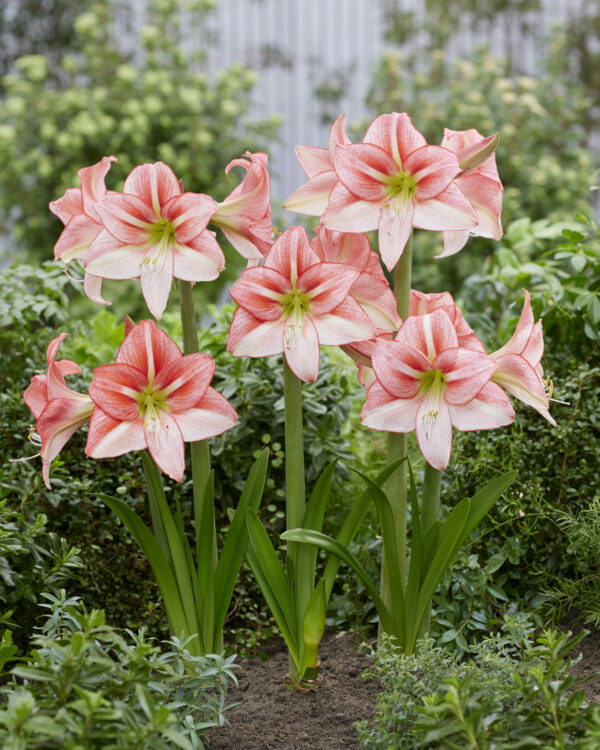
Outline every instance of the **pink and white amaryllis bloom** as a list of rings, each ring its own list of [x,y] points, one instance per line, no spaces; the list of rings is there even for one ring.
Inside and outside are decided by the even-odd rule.
[[[521,401],[533,407],[555,427],[556,423],[549,412],[549,399],[543,379],[543,372],[541,361],[544,349],[542,321],[534,322],[533,312],[531,307],[530,296],[527,290],[523,290],[525,300],[519,322],[511,339],[502,347],[490,355],[497,362],[497,367],[491,379]]]
[[[185,469],[184,442],[197,441],[218,435],[234,426],[238,416],[226,399],[209,385],[215,372],[215,361],[207,354],[199,353],[183,356],[176,344],[150,320],[144,320],[129,330],[117,354],[115,364],[95,367],[90,393],[95,405],[90,422],[86,454],[94,458],[112,457],[147,448],[159,468],[174,480],[181,481]]]
[[[51,211],[62,221],[65,227],[54,247],[54,257],[66,263],[76,260],[83,262],[92,244],[102,229],[102,222],[96,209],[107,194],[105,178],[113,162],[118,160],[113,156],[103,157],[97,164],[78,170],[78,176],[81,184],[81,188],[69,188],[61,198],[48,204]],[[84,290],[87,296],[95,302],[101,304],[109,304],[101,296],[102,278],[86,272],[84,278]]]
[[[498,142],[497,136],[484,137],[475,129],[460,131],[445,129],[441,145],[456,154],[462,171],[454,180],[477,214],[477,224],[469,229],[457,231],[444,231],[444,251],[439,257],[450,256],[460,251],[467,242],[469,234],[499,240],[503,234],[501,219],[503,188],[497,169],[495,156],[493,152],[480,163],[476,163]]]
[[[368,129],[361,144],[337,145],[332,156],[339,181],[331,191],[328,207],[322,217],[322,222],[327,228],[341,231],[360,232],[379,229],[379,252],[388,269],[392,270],[399,260],[413,227],[431,230],[468,230],[477,224],[477,215],[460,189],[453,181],[461,171],[456,155],[444,147],[427,145],[424,137],[413,125],[407,114],[392,113],[377,117]]]
[[[351,143],[346,135],[345,122],[345,115],[340,115],[331,126],[329,134],[328,148],[301,146],[296,146],[295,149],[298,160],[309,181],[289,196],[282,206],[287,209],[299,213],[320,216],[327,208],[331,191],[339,179],[335,170],[333,159],[334,150],[337,145],[347,145]]]
[[[499,386],[489,381],[497,367],[495,361],[484,353],[459,346],[457,334],[448,314],[441,309],[433,313],[407,318],[394,341],[378,339],[375,345],[372,358],[373,368],[377,380],[370,386],[361,415],[361,422],[372,429],[403,433],[416,431],[417,442],[426,461],[436,469],[446,469],[451,451],[453,427],[461,431],[491,429],[509,424],[514,420],[515,415],[509,399]]]
[[[357,340],[373,338],[375,330],[367,315],[349,293],[361,273],[357,268],[341,263],[322,262],[311,247],[305,230],[301,227],[294,227],[280,234],[263,266],[246,269],[229,293],[238,304],[229,332],[227,350],[237,356],[262,357],[283,353],[290,368],[299,378],[307,382],[313,382],[318,374],[320,345],[341,345]]]
[[[454,327],[457,337],[459,347],[464,347],[478,351],[485,352],[485,348],[482,342],[475,334],[466,321],[460,309],[449,292],[427,294],[411,288],[409,312],[409,316],[425,315],[440,309],[446,312]]]
[[[224,201],[218,204],[218,209],[211,219],[211,224],[221,228],[224,234],[241,256],[250,260],[260,260],[266,256],[271,248],[273,226],[271,222],[271,182],[267,168],[267,155],[259,153],[255,154],[246,151],[243,159],[235,159],[229,162],[225,171],[227,175],[233,167],[242,167],[247,171],[244,179]]]
[[[51,341],[47,348],[46,358],[47,362],[47,373],[33,377],[30,385],[24,393],[23,398],[36,420],[36,428],[41,444],[40,456],[43,462],[42,474],[46,486],[50,489],[49,466],[52,460],[57,456],[68,440],[79,428],[88,422],[92,413],[93,403],[88,395],[76,392],[68,388],[64,376],[81,373],[79,366],[71,360],[55,360],[61,342],[69,334],[63,333]]]
[[[94,240],[84,260],[85,269],[90,274],[108,279],[141,279],[142,292],[150,312],[159,320],[165,309],[174,277],[191,282],[215,280],[224,266],[224,257],[213,233],[206,228],[209,220],[217,209],[217,203],[208,195],[188,192],[184,193],[173,171],[166,164],[159,163],[137,166],[126,179],[123,194],[108,194],[96,209],[102,221],[103,229]]]
[[[311,247],[321,261],[331,263],[340,263],[351,266],[359,271],[359,275],[349,291],[350,296],[356,300],[367,314],[378,334],[388,332],[396,333],[401,323],[398,315],[396,298],[381,268],[379,257],[371,248],[367,235],[363,233],[346,233],[329,230],[322,226],[314,229],[316,236],[311,242]]]

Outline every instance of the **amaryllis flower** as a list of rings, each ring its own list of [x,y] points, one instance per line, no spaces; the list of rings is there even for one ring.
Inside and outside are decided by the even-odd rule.
[[[327,207],[331,190],[339,179],[335,171],[333,160],[333,153],[337,145],[348,145],[351,141],[346,137],[345,122],[345,115],[340,115],[331,126],[329,134],[328,148],[301,146],[295,146],[297,158],[303,170],[309,178],[308,182],[289,196],[282,206],[287,209],[299,213],[320,216]]]
[[[485,352],[485,347],[467,323],[460,309],[455,303],[453,297],[449,292],[426,294],[411,288],[409,312],[410,316],[429,314],[437,310],[443,310],[448,315],[456,332],[459,346]]]
[[[118,160],[113,156],[103,157],[97,164],[78,170],[78,176],[82,187],[67,189],[63,197],[49,204],[50,210],[66,225],[54,247],[54,257],[68,263],[73,260],[84,261],[93,242],[102,228],[101,219],[96,209],[107,194],[105,179],[112,163]],[[84,290],[87,296],[96,303],[109,304],[101,296],[102,278],[86,272],[84,278]]]
[[[131,279],[140,277],[142,292],[151,313],[159,320],[164,312],[174,277],[191,282],[215,280],[224,265],[224,256],[212,232],[206,229],[209,220],[217,208],[217,204],[210,196],[183,191],[175,175],[167,165],[159,163],[137,166],[125,181],[123,194],[108,194],[96,208],[104,227],[94,241],[84,260],[84,266],[88,273],[108,279]]]
[[[64,376],[81,373],[79,366],[71,360],[55,360],[61,342],[69,334],[63,333],[49,343],[46,354],[47,372],[33,377],[30,385],[24,393],[23,398],[36,420],[36,428],[41,444],[40,456],[43,462],[42,474],[46,486],[50,489],[49,474],[49,464],[57,456],[68,440],[80,427],[87,423],[92,413],[93,403],[88,395],[75,392],[67,387]]]
[[[497,367],[491,379],[521,401],[533,407],[554,426],[557,426],[548,409],[549,401],[543,380],[543,371],[541,363],[544,347],[541,321],[534,322],[533,312],[531,307],[530,296],[527,290],[523,290],[525,300],[519,322],[511,339],[503,347],[489,355],[496,361]]]
[[[361,413],[361,422],[372,429],[403,433],[416,431],[417,442],[426,461],[436,469],[445,469],[451,456],[452,428],[465,431],[496,428],[511,423],[515,415],[509,399],[499,386],[489,381],[496,368],[495,361],[485,353],[458,346],[457,334],[448,314],[441,309],[432,313],[407,318],[394,341],[387,341],[380,338],[375,343],[372,360],[376,380],[369,388],[366,401]]]
[[[267,168],[267,155],[263,153],[254,153],[246,152],[243,158],[232,160],[226,168],[226,174],[235,166],[243,167],[247,173],[242,181],[222,203],[218,204],[218,209],[211,219],[211,223],[221,228],[235,249],[247,260],[259,260],[268,254],[272,241],[271,205],[270,200],[270,180]]]
[[[460,131],[445,129],[441,145],[455,153],[462,171],[454,180],[477,214],[477,224],[469,229],[456,231],[444,231],[444,251],[438,258],[455,254],[463,248],[470,234],[498,240],[502,237],[501,212],[502,207],[503,189],[497,169],[495,155],[493,151],[486,159],[485,156],[498,141],[498,136],[483,137],[476,129]],[[483,157],[483,162],[476,162]]]
[[[233,318],[227,342],[228,351],[237,356],[261,357],[284,353],[289,366],[298,377],[307,382],[314,381],[318,375],[319,357],[319,345],[338,345],[373,337],[375,330],[366,314],[349,293],[360,274],[359,270],[347,264],[323,262],[311,248],[306,231],[301,227],[293,227],[280,235],[262,266],[246,269],[230,293],[239,306]]]
[[[396,333],[400,325],[400,319],[398,315],[396,298],[381,268],[378,255],[372,250],[367,235],[363,233],[346,233],[329,230],[322,226],[314,229],[316,235],[310,245],[321,261],[331,263],[341,263],[354,267],[360,272],[349,293],[361,306],[371,321],[377,333],[392,332]]]
[[[461,172],[456,155],[446,148],[439,146],[429,146],[422,135],[413,125],[407,114],[392,113],[377,117],[368,129],[361,144],[337,145],[332,156],[339,181],[331,191],[328,207],[321,220],[327,228],[341,231],[362,232],[378,228],[380,254],[388,269],[394,268],[403,251],[413,226],[430,230],[468,230],[477,224],[477,215],[460,189],[452,180]]]
[[[147,448],[160,469],[174,480],[181,481],[185,467],[184,442],[201,440],[220,434],[235,424],[238,416],[227,400],[209,385],[215,370],[214,360],[207,354],[199,353],[183,356],[176,344],[150,320],[145,320],[130,328],[117,354],[115,364],[95,367],[90,393],[95,405],[90,422],[86,454],[94,458],[112,457]]]

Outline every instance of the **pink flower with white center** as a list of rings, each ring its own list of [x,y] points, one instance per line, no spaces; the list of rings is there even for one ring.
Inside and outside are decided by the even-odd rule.
[[[164,312],[174,277],[191,282],[215,280],[224,266],[224,257],[213,233],[205,228],[218,205],[210,196],[183,191],[173,171],[166,164],[159,163],[137,166],[126,179],[123,194],[108,194],[96,209],[104,227],[94,240],[84,260],[85,269],[89,274],[109,279],[141,279],[142,292],[150,312],[159,320]]]
[[[136,450],[148,449],[158,467],[175,481],[181,481],[185,467],[184,442],[197,441],[218,435],[234,426],[238,416],[226,399],[209,385],[215,371],[215,362],[208,354],[198,353],[183,356],[176,344],[150,320],[145,320],[130,328],[117,354],[115,364],[95,367],[90,393],[95,405],[90,422],[86,454],[94,458],[114,457]]]
[[[429,146],[422,135],[413,125],[407,114],[393,113],[377,117],[368,129],[361,144],[336,145],[333,155],[335,170],[339,179],[331,191],[328,207],[322,217],[322,222],[327,228],[341,231],[362,232],[378,228],[380,255],[389,270],[393,269],[399,260],[413,227],[431,230],[468,230],[477,224],[477,215],[453,179],[461,172],[456,155],[446,148],[439,146]]]
[[[84,261],[92,244],[102,229],[102,223],[96,208],[103,200],[107,193],[105,178],[112,163],[118,160],[113,156],[103,157],[97,164],[78,170],[81,188],[68,188],[63,197],[49,204],[50,210],[66,225],[54,247],[54,257],[68,263],[73,260]],[[111,304],[103,299],[101,295],[102,278],[86,272],[84,278],[84,291],[91,300],[100,304]]]
[[[227,174],[235,165],[246,169],[246,175],[242,181],[223,202],[218,204],[218,210],[211,218],[211,223],[221,228],[233,247],[247,260],[260,260],[268,254],[272,243],[272,232],[270,190],[270,179],[267,167],[267,155],[263,153],[254,153],[246,152],[243,158],[232,160],[225,170]]]
[[[42,474],[46,486],[50,489],[49,472],[49,465],[62,449],[70,437],[82,426],[88,422],[92,413],[93,403],[88,395],[75,392],[66,386],[65,376],[82,372],[77,364],[69,360],[55,360],[60,343],[69,334],[63,333],[51,341],[47,348],[46,358],[47,362],[47,373],[33,377],[30,385],[24,393],[23,398],[36,420],[37,434],[41,443],[40,455],[43,462]]]
[[[227,350],[237,356],[261,357],[284,353],[289,366],[298,377],[306,382],[313,382],[318,374],[320,345],[341,345],[355,340],[372,338],[375,331],[367,315],[349,293],[360,274],[359,270],[343,263],[322,262],[311,247],[305,230],[301,227],[294,227],[280,234],[263,266],[246,269],[229,293],[238,304],[229,332]]]
[[[436,469],[446,469],[451,451],[453,427],[461,431],[491,429],[509,424],[514,420],[515,415],[509,399],[500,387],[489,381],[497,367],[495,361],[484,353],[459,346],[456,332],[448,314],[441,309],[433,313],[407,318],[394,341],[387,341],[381,338],[376,341],[372,357],[373,369],[377,380],[370,386],[361,415],[361,422],[372,429],[402,433],[416,431],[417,442],[426,461]]]
[[[346,137],[345,120],[345,115],[340,115],[331,126],[329,134],[328,148],[301,146],[295,146],[296,154],[301,167],[309,179],[307,183],[291,194],[282,206],[287,209],[298,213],[321,216],[327,207],[331,190],[338,181],[333,160],[333,154],[337,145],[350,145],[350,140]]]
[[[555,427],[556,423],[549,412],[549,399],[543,379],[543,372],[541,361],[544,349],[544,345],[541,321],[534,322],[533,312],[531,307],[530,296],[527,290],[523,290],[525,299],[521,317],[512,337],[504,346],[490,355],[498,364],[492,380],[518,399],[534,408]]]
[[[321,261],[331,263],[343,263],[359,270],[359,276],[352,286],[349,293],[360,305],[369,317],[377,333],[396,332],[401,322],[397,312],[397,303],[393,292],[381,268],[378,255],[372,250],[367,235],[363,233],[358,234],[338,232],[320,226],[314,229],[316,236],[311,243],[311,247]]]
[[[498,240],[502,237],[501,212],[502,208],[503,188],[497,169],[495,156],[493,152],[481,162],[477,163],[482,153],[498,142],[498,136],[483,137],[476,129],[461,131],[445,129],[441,145],[455,153],[463,170],[454,180],[477,214],[477,224],[469,229],[458,231],[444,231],[444,251],[439,257],[450,256],[460,251],[465,245],[470,234]],[[477,166],[469,168],[470,163]]]

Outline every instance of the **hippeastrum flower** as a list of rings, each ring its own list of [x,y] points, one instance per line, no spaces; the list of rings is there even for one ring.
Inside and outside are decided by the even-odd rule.
[[[296,146],[295,151],[299,162],[309,181],[289,196],[282,206],[287,209],[299,213],[320,216],[326,210],[332,189],[339,179],[334,168],[333,155],[337,145],[347,145],[351,143],[346,135],[345,124],[345,115],[340,115],[331,126],[329,134],[328,148],[301,146]]]
[[[375,330],[366,314],[349,293],[360,274],[359,270],[343,263],[322,262],[311,247],[305,230],[301,227],[294,227],[281,234],[274,244],[263,266],[246,269],[230,293],[239,306],[232,321],[227,342],[227,350],[237,356],[261,357],[284,353],[289,366],[298,377],[307,382],[313,382],[318,375],[319,357],[319,345],[339,345],[374,336]]]
[[[66,263],[75,260],[83,262],[92,244],[102,229],[101,219],[96,209],[107,194],[105,179],[112,163],[118,160],[113,156],[103,157],[97,164],[78,170],[81,188],[68,188],[63,197],[49,204],[50,210],[66,225],[54,247],[54,257]],[[101,296],[102,278],[86,272],[84,278],[84,290],[87,296],[95,302],[101,304],[109,304]]]
[[[88,273],[108,279],[131,279],[140,277],[142,292],[151,313],[159,320],[164,312],[174,277],[191,282],[215,280],[224,266],[224,256],[212,232],[206,229],[209,220],[217,208],[217,204],[210,196],[183,191],[175,175],[167,165],[159,163],[137,166],[126,179],[123,194],[108,194],[96,209],[102,221],[103,228],[94,241],[84,260],[84,266]]]
[[[184,356],[174,342],[150,320],[145,320],[132,327],[127,325],[128,332],[117,354],[115,364],[95,367],[90,393],[95,405],[90,422],[86,454],[94,458],[112,457],[147,448],[160,469],[174,480],[181,481],[185,467],[184,442],[202,440],[220,434],[235,424],[238,416],[227,400],[209,385],[215,370],[214,360],[207,354],[197,353]]]
[[[51,462],[59,453],[70,437],[82,426],[87,423],[92,413],[93,403],[88,395],[78,393],[68,388],[64,376],[81,373],[79,366],[70,360],[55,360],[60,343],[69,334],[63,333],[49,343],[46,354],[47,373],[33,377],[30,385],[24,393],[23,398],[36,420],[37,434],[41,443],[40,455],[43,462],[42,474],[46,486],[50,489],[49,466]]]
[[[359,275],[348,293],[361,305],[378,333],[397,332],[401,322],[397,312],[397,303],[393,292],[381,268],[378,255],[372,250],[367,235],[363,233],[356,234],[333,231],[321,226],[314,229],[316,235],[310,246],[322,262],[339,263],[351,266],[359,270]]]
[[[377,430],[405,433],[415,430],[418,444],[425,460],[436,469],[445,469],[449,460],[452,441],[452,426],[461,431],[497,428],[511,423],[515,416],[509,399],[499,386],[489,381],[496,368],[495,361],[485,353],[459,346],[456,332],[448,314],[441,309],[432,313],[407,318],[394,341],[378,339],[375,344],[372,358],[373,368],[377,380],[370,386],[361,415],[362,424]]]
[[[530,296],[527,290],[523,290],[525,299],[519,322],[511,339],[502,347],[490,355],[497,362],[497,367],[491,379],[518,399],[534,408],[555,427],[556,423],[549,412],[549,400],[543,380],[543,371],[541,363],[544,347],[541,321],[534,322],[533,312],[531,307]]]
[[[322,223],[328,228],[342,231],[361,232],[378,228],[380,254],[389,271],[395,266],[402,253],[413,226],[430,230],[468,230],[476,225],[477,215],[459,188],[453,181],[461,171],[456,155],[444,147],[427,145],[424,137],[413,125],[407,114],[394,113],[378,116],[368,128],[362,143],[336,146],[332,157],[339,182],[332,188],[327,209],[322,217]]]
[[[462,171],[454,180],[477,214],[477,224],[469,229],[457,231],[444,231],[444,251],[439,257],[452,255],[460,251],[466,244],[469,234],[499,240],[502,236],[501,214],[503,193],[503,188],[497,169],[495,155],[493,151],[499,140],[497,135],[485,138],[475,129],[460,131],[445,129],[441,145],[456,154]]]
[[[246,170],[246,175],[242,181],[223,202],[218,204],[218,209],[211,219],[211,223],[221,228],[235,249],[247,260],[260,260],[267,255],[271,247],[272,235],[270,192],[270,180],[267,168],[267,155],[263,153],[254,153],[246,152],[243,158],[232,160],[225,169],[227,175],[234,166],[240,166]]]
[[[444,311],[450,319],[456,332],[459,346],[484,352],[486,348],[467,323],[460,309],[455,303],[453,297],[449,292],[426,294],[411,288],[409,312],[410,316],[429,314],[439,309]]]

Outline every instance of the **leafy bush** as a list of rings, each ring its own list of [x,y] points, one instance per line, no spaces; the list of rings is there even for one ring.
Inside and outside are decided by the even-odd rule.
[[[248,110],[256,74],[237,64],[211,78],[197,70],[205,52],[206,33],[205,16],[214,4],[211,0],[150,0],[145,11],[145,25],[140,28],[129,5],[116,0],[95,0],[75,19],[73,47],[57,65],[43,55],[29,55],[16,61],[15,71],[3,78],[4,96],[0,116],[0,159],[4,166],[0,179],[0,222],[18,247],[35,256],[48,257],[62,226],[48,211],[48,203],[77,183],[75,171],[113,153],[119,160],[109,175],[110,188],[117,189],[136,163],[166,161],[190,191],[208,192],[220,201],[238,180],[223,173],[228,162],[248,149],[258,151],[264,137],[273,137],[278,122],[273,118],[259,122],[244,121],[243,137],[238,126]],[[196,51],[190,52],[188,29],[194,29]]]
[[[581,683],[569,673],[575,660],[570,654],[584,636],[585,631],[574,638],[549,629],[534,640],[534,630],[526,618],[507,618],[499,635],[485,640],[470,650],[470,658],[459,662],[456,654],[423,640],[418,650],[409,657],[397,653],[388,641],[377,652],[374,665],[365,675],[381,681],[382,692],[378,696],[378,708],[372,727],[365,720],[356,725],[361,743],[367,748],[456,748],[471,747],[496,749],[547,747],[592,747],[599,735],[599,713],[583,705],[583,692],[573,690]]]
[[[232,656],[226,659],[218,656],[193,657],[176,637],[165,643],[168,649],[162,652],[153,639],[147,639],[144,630],[123,633],[106,624],[103,610],[87,610],[75,597],[67,598],[63,589],[59,597],[48,597],[50,611],[42,630],[34,639],[35,649],[12,670],[10,682],[0,688],[0,739],[4,747],[85,748],[180,748],[187,750],[204,747],[203,732],[207,727],[225,725],[224,703],[229,680],[236,681]]]

